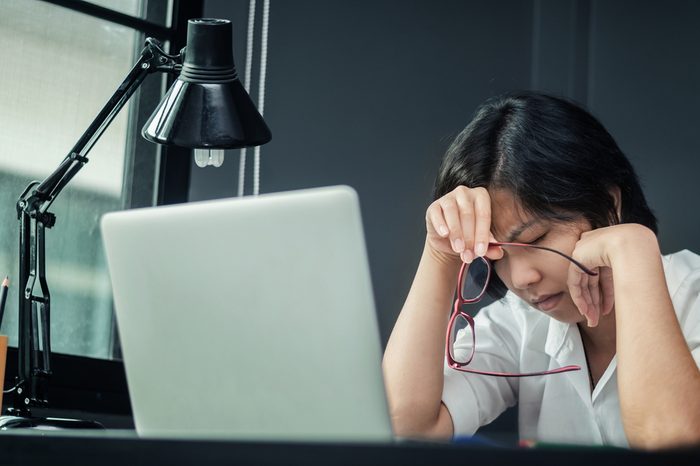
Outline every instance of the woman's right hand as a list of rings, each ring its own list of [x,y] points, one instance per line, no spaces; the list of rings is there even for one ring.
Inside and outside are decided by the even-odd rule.
[[[485,256],[491,259],[500,259],[503,254],[501,248],[488,246],[489,241],[495,241],[490,231],[491,219],[491,201],[488,192],[485,188],[468,188],[464,186],[460,186],[435,201],[427,208],[426,215],[427,245],[440,255],[459,256],[463,262],[471,263],[477,256]]]

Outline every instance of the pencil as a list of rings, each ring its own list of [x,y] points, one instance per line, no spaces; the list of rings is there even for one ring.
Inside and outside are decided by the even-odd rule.
[[[0,286],[0,327],[1,327],[4,314],[5,307],[7,296],[9,285],[9,278],[5,277]]]

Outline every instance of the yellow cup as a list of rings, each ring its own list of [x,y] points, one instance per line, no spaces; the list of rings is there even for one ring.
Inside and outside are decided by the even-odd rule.
[[[8,336],[4,335],[0,335],[0,411],[1,411],[3,391],[4,389],[4,382],[5,372],[7,353],[8,340]]]

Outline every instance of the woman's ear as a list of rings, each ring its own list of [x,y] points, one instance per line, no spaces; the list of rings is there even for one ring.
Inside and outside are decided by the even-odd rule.
[[[614,199],[614,203],[617,216],[618,223],[622,222],[621,215],[621,191],[618,186],[614,186],[609,189],[609,193],[612,197]]]

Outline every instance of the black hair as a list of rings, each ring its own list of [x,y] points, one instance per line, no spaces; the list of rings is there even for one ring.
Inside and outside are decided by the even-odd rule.
[[[569,215],[571,219],[583,217],[595,228],[622,223],[640,223],[657,233],[657,221],[646,201],[638,178],[630,162],[601,123],[584,109],[565,99],[540,93],[523,91],[505,94],[488,100],[478,108],[472,121],[455,139],[445,154],[434,186],[434,198],[438,199],[461,185],[471,188],[482,187],[488,190],[503,189],[512,193],[519,201],[524,210],[536,217],[561,220]],[[502,297],[507,289],[499,279],[492,280],[488,292],[493,297]],[[620,189],[620,214],[618,218],[615,200],[610,191],[614,186]]]

